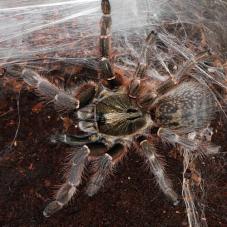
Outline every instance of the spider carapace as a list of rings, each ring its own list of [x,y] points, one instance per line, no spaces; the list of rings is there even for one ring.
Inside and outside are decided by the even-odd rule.
[[[102,0],[101,7],[103,14],[100,21],[101,33],[99,39],[100,56],[98,64],[98,68],[100,77],[98,81],[85,81],[75,88],[68,90],[57,87],[36,72],[27,68],[23,70],[22,77],[27,84],[35,88],[41,96],[55,104],[56,107],[62,110],[72,112],[75,122],[84,134],[72,135],[61,134],[53,136],[51,141],[64,143],[74,147],[74,153],[71,162],[71,167],[67,175],[65,182],[58,191],[54,200],[48,204],[43,213],[47,217],[59,210],[72,198],[81,182],[82,176],[86,167],[93,166],[86,191],[91,196],[96,193],[100,188],[117,163],[122,159],[132,146],[147,159],[148,164],[158,184],[165,195],[176,204],[179,200],[177,194],[174,190],[170,180],[166,174],[155,144],[158,139],[177,146],[182,149],[194,152],[202,149],[205,153],[207,148],[212,146],[200,139],[201,132],[209,125],[215,114],[217,108],[214,96],[207,87],[193,79],[188,72],[192,68],[193,64],[209,56],[209,52],[204,52],[185,62],[182,68],[187,68],[187,72],[181,69],[176,75],[172,75],[169,79],[154,86],[156,81],[147,75],[148,55],[151,46],[156,44],[158,33],[152,32],[148,35],[143,45],[141,55],[138,61],[138,65],[133,76],[128,73],[122,74],[114,71],[114,63],[111,57],[111,8],[108,0]]]
[[[137,133],[148,125],[149,119],[149,115],[141,110],[136,104],[136,103],[127,96],[127,94],[117,94],[106,97],[99,102],[97,104],[95,108],[95,113],[97,126],[97,130],[101,133],[108,135],[119,137],[120,136],[125,136],[130,135],[134,133]]]

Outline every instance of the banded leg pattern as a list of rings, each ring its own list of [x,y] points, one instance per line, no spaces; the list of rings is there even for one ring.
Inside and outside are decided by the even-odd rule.
[[[36,88],[37,92],[46,100],[48,101],[55,102],[54,103],[58,109],[69,110],[73,110],[79,108],[80,103],[78,99],[75,98],[69,94],[63,89],[59,88],[51,83],[46,79],[42,77],[36,72],[32,70],[28,69],[24,69],[22,72],[22,77],[25,82],[29,85],[35,88]]]
[[[127,151],[127,150],[126,146],[120,143],[119,143],[117,144],[116,144],[107,151],[107,153],[99,157],[94,163],[94,168],[95,172],[94,173],[89,180],[86,192],[89,196],[92,196],[98,192],[98,191],[103,185],[106,180],[113,171],[114,167],[122,160],[125,155]]]
[[[112,171],[113,165],[112,161],[112,157],[108,154],[104,154],[104,155],[98,158],[95,162],[94,167],[96,170],[96,172],[92,175],[90,179],[86,190],[86,194],[90,196],[92,196],[97,193],[97,192],[101,187],[104,183],[106,179],[110,174]]]
[[[70,170],[66,181],[57,192],[55,200],[48,204],[44,211],[43,210],[43,214],[46,218],[50,216],[59,210],[70,201],[70,200],[75,193],[77,188],[81,182],[83,172],[84,172],[86,162],[90,152],[89,148],[85,145],[80,149],[80,150],[76,152],[71,161],[72,165]]]
[[[111,47],[111,25],[112,21],[111,16],[111,8],[109,0],[102,0],[101,5],[103,15],[100,21],[100,27],[101,31],[100,38],[100,52],[102,57],[109,58]]]
[[[150,32],[145,41],[146,41],[142,48],[142,52],[140,57],[138,65],[135,72],[134,77],[129,87],[129,97],[134,98],[136,98],[140,88],[141,80],[145,77],[148,65],[148,60],[150,48],[155,44],[157,38],[157,34],[153,31],[151,32]]]
[[[147,159],[151,170],[154,175],[157,182],[159,186],[163,192],[168,198],[172,200],[174,205],[177,205],[179,202],[178,197],[176,193],[173,189],[172,186],[171,181],[165,173],[164,167],[158,155],[154,146],[146,140],[143,140],[140,144],[141,147],[144,155]]]

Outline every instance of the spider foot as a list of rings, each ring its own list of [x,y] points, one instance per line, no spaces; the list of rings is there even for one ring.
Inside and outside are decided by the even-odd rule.
[[[54,202],[49,203],[46,207],[43,212],[43,214],[45,217],[49,217],[53,214],[55,213],[63,207],[63,203],[62,205],[61,203],[57,201],[52,201]]]

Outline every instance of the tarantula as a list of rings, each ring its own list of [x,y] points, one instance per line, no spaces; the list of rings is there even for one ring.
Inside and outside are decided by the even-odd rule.
[[[174,190],[170,180],[166,174],[160,156],[157,152],[156,145],[157,138],[191,152],[209,149],[209,145],[191,134],[198,134],[209,125],[215,114],[217,107],[216,101],[210,89],[185,73],[197,62],[208,56],[208,52],[201,53],[194,58],[186,61],[177,74],[172,76],[166,81],[161,83],[158,87],[154,87],[154,81],[146,76],[146,72],[148,65],[148,53],[151,46],[155,44],[158,34],[152,31],[147,37],[143,46],[141,56],[134,75],[126,76],[114,71],[111,55],[111,8],[109,0],[102,0],[101,7],[103,14],[100,21],[101,33],[99,39],[100,55],[98,81],[86,81],[74,89],[66,90],[55,85],[48,80],[29,68],[25,68],[22,73],[23,80],[32,87],[36,88],[37,92],[47,100],[54,103],[57,108],[66,111],[73,112],[75,126],[77,123],[81,132],[74,135],[59,134],[52,137],[52,142],[62,142],[76,148],[71,161],[71,167],[65,182],[58,191],[54,201],[50,202],[43,212],[44,216],[49,217],[69,202],[80,184],[84,170],[90,164],[94,167],[93,173],[90,177],[86,191],[89,196],[93,195],[99,190],[114,167],[125,155],[132,146],[142,155],[146,158],[153,174],[163,193],[176,205],[179,201],[178,195]]]

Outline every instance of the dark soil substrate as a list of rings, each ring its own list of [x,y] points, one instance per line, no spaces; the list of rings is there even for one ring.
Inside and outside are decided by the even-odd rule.
[[[16,99],[19,94],[8,87],[3,87],[3,80],[0,79],[0,147],[1,151],[0,162],[0,226],[124,226],[188,226],[184,205],[173,207],[166,199],[156,185],[153,177],[145,167],[142,159],[132,152],[128,156],[118,167],[115,175],[108,180],[102,190],[96,195],[91,198],[84,194],[84,183],[73,200],[69,205],[53,216],[47,219],[41,213],[52,197],[55,186],[63,182],[62,171],[69,148],[63,145],[54,145],[49,142],[50,135],[54,134],[62,129],[62,122],[50,106],[34,112],[34,106],[40,102],[38,97],[22,88],[19,101],[20,126],[13,145],[12,143],[18,124],[18,112]],[[207,168],[207,174],[204,178],[208,181],[206,212],[207,221],[210,226],[227,226],[226,217],[227,212],[226,203],[226,187],[223,166],[223,154],[211,160],[206,159],[203,166]],[[181,185],[182,163],[168,156],[166,148],[167,164],[167,171],[173,180],[175,189],[181,194]],[[222,145],[224,151],[226,150],[227,126],[221,125],[213,138],[216,143]]]

